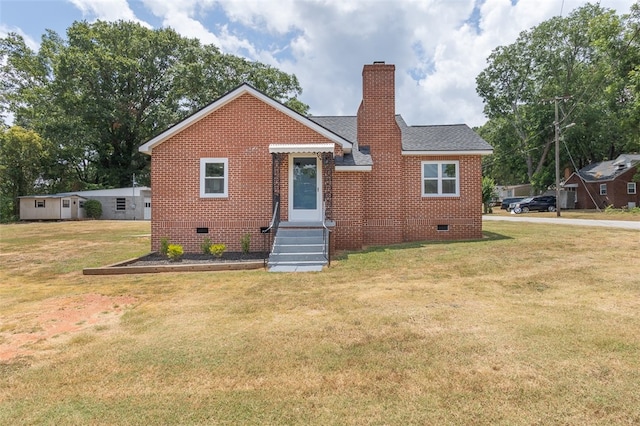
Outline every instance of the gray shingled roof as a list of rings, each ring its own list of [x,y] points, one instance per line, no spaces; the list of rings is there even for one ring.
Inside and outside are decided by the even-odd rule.
[[[309,116],[309,119],[326,128],[353,143],[357,143],[357,116]]]
[[[357,146],[357,116],[310,116],[309,118],[313,121],[354,144],[354,146],[351,153],[335,159],[337,166],[372,166],[373,162],[370,154],[361,152]]]
[[[402,137],[402,151],[454,151],[458,152],[471,151],[491,151],[493,147],[465,124],[449,125],[408,126],[400,115],[396,115],[396,121],[401,131]],[[311,116],[310,119],[353,143],[357,143],[357,116]]]
[[[578,171],[583,180],[592,182],[599,181],[609,181],[624,173],[633,167],[636,167],[640,162],[640,154],[622,154],[617,159],[591,164]]]
[[[493,149],[491,145],[482,138],[465,124],[447,125],[408,126],[400,115],[396,115],[396,121],[401,130],[402,136],[402,147],[403,151],[483,151],[489,151]]]

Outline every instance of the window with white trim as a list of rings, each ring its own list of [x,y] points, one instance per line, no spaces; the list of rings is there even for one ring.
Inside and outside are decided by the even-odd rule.
[[[45,200],[35,200],[35,208],[45,208]]]
[[[62,207],[65,208],[70,208],[70,200],[65,199],[63,200],[62,201]]]
[[[422,161],[422,197],[447,196],[459,196],[459,161]]]
[[[116,211],[125,211],[126,209],[126,198],[116,198]]]
[[[599,194],[602,195],[607,195],[607,184],[600,184],[600,190]]]
[[[636,182],[628,182],[627,185],[627,193],[630,194],[636,194]]]
[[[228,158],[202,158],[200,161],[200,197],[205,198],[221,198],[228,197]]]

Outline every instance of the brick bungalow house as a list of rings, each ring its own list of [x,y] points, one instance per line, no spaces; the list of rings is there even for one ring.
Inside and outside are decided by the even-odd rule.
[[[356,116],[303,116],[272,99],[247,84],[242,85],[142,145],[139,151],[151,155],[152,219],[152,249],[157,250],[163,237],[174,243],[182,244],[186,252],[198,252],[202,240],[207,237],[216,243],[225,243],[229,251],[240,251],[240,238],[248,233],[257,244],[261,240],[261,230],[274,223],[275,238],[293,229],[331,229],[331,249],[352,250],[370,246],[422,240],[457,240],[482,238],[481,197],[481,156],[492,153],[492,147],[466,125],[408,126],[395,111],[395,66],[380,61],[363,67],[363,97]],[[302,233],[289,241],[303,241]],[[257,252],[263,248],[251,245]]]
[[[572,174],[566,181],[564,185],[564,189],[575,191],[576,197],[576,208],[583,209],[605,208],[610,205],[617,208],[640,206],[640,198],[637,188],[638,184],[634,179],[635,175],[639,173],[640,159],[640,154],[623,154],[614,160],[600,162],[591,164]]]

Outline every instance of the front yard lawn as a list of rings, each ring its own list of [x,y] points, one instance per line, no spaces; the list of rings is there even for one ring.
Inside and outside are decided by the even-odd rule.
[[[490,425],[573,424],[640,424],[640,236],[637,231],[499,222],[484,223],[486,237],[483,241],[411,244],[344,254],[322,273],[276,274],[260,270],[216,273],[176,273],[116,276],[83,276],[83,267],[100,266],[141,255],[149,251],[149,222],[84,221],[80,222],[0,225],[0,424],[274,424],[337,425],[385,424]]]

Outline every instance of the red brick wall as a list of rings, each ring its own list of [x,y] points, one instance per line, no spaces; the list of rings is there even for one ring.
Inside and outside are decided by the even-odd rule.
[[[332,237],[334,245],[331,249],[346,250],[357,250],[363,247],[363,220],[364,214],[363,191],[363,181],[367,176],[368,172],[334,172],[333,179],[333,219],[336,224]]]
[[[268,225],[272,215],[272,162],[268,147],[272,143],[325,143],[329,140],[252,96],[246,94],[220,108],[153,149],[151,172],[152,186],[152,250],[158,250],[160,239],[166,237],[170,242],[183,245],[186,252],[198,252],[203,238],[208,237],[215,243],[225,243],[229,251],[241,250],[240,239],[246,232],[252,236],[252,251],[262,251],[262,238],[260,227]],[[229,174],[228,198],[200,198],[200,158],[228,158]],[[283,212],[286,219],[287,166],[285,161],[281,172]],[[196,234],[197,227],[209,227],[209,234]]]
[[[477,239],[482,237],[482,217],[481,206],[482,202],[481,187],[482,174],[481,163],[481,156],[404,156],[403,161],[403,204],[405,213],[403,235],[404,241]],[[457,160],[459,165],[460,193],[458,197],[422,197],[422,161],[445,161],[447,160]],[[437,225],[448,225],[448,231],[437,231]]]

